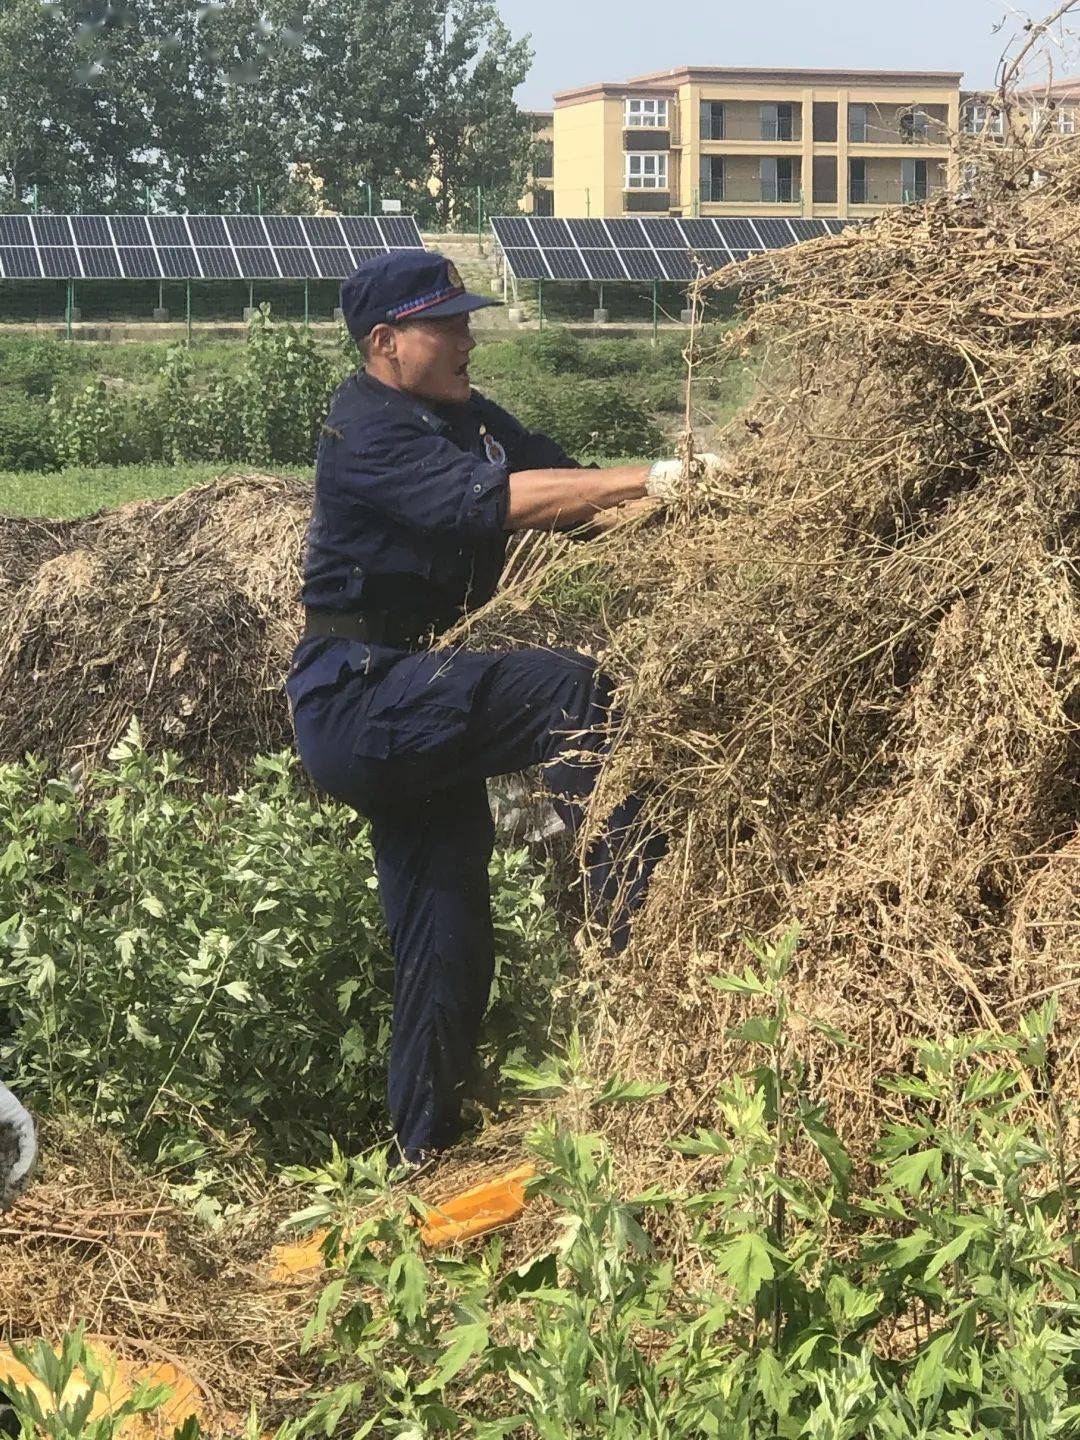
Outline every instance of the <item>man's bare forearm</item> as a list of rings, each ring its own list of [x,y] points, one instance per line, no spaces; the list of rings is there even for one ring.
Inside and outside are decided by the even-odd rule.
[[[530,529],[565,530],[587,524],[597,513],[645,496],[650,467],[638,465],[600,470],[576,469],[523,471],[511,474],[509,484],[509,502],[505,528],[512,531]]]

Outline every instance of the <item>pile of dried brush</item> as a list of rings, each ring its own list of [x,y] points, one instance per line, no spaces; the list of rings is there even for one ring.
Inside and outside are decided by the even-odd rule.
[[[983,194],[894,211],[872,225],[742,269],[757,286],[751,313],[730,343],[768,356],[759,398],[728,430],[733,472],[722,493],[692,500],[678,522],[636,528],[564,559],[492,608],[487,632],[521,633],[522,606],[541,607],[550,639],[573,642],[552,599],[567,592],[568,570],[586,563],[605,605],[590,638],[621,687],[623,738],[594,809],[598,815],[626,791],[640,791],[671,844],[628,955],[586,967],[596,1072],[669,1080],[670,1097],[616,1140],[638,1173],[653,1169],[673,1131],[716,1122],[709,1103],[719,1078],[747,1068],[746,1048],[725,1039],[733,1003],[708,978],[747,960],[741,937],[776,935],[798,919],[804,932],[792,998],[858,1042],[844,1050],[814,1031],[800,1038],[803,1057],[844,1138],[864,1155],[887,1105],[876,1080],[908,1063],[907,1037],[972,1026],[1011,1029],[1024,1008],[1055,992],[1062,1008],[1057,1076],[1071,1098],[1080,1096],[1080,387],[1080,141],[1067,140],[1040,158],[1036,187],[1017,153],[988,159]]]
[[[136,715],[148,747],[174,749],[206,776],[228,784],[240,774],[252,754],[292,744],[282,682],[299,629],[299,563],[310,504],[310,486],[298,481],[250,475],[227,477],[169,500],[140,502],[81,521],[57,523],[12,519],[0,520],[0,756],[9,761],[29,751],[59,764],[91,765],[101,760]]]
[[[211,1433],[217,1433],[228,1416],[244,1416],[253,1400],[270,1430],[291,1413],[305,1411],[318,1366],[300,1355],[299,1339],[322,1281],[319,1272],[276,1282],[268,1255],[295,1194],[258,1188],[256,1171],[248,1172],[244,1217],[213,1231],[170,1200],[167,1178],[155,1178],[133,1166],[117,1144],[90,1126],[55,1121],[42,1128],[43,1167],[30,1190],[10,1212],[0,1215],[0,1311],[5,1339],[42,1336],[57,1344],[78,1322],[112,1354],[146,1365],[169,1361],[191,1377],[200,1393]]]

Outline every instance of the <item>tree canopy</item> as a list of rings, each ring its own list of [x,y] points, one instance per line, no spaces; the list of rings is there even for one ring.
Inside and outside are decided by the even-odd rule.
[[[328,208],[355,211],[386,197],[399,199],[423,221],[450,224],[474,218],[476,188],[482,186],[488,211],[514,202],[525,186],[532,144],[532,125],[512,99],[532,61],[530,41],[512,37],[491,0],[314,0],[301,8],[287,0],[229,0],[229,4],[165,0],[0,0],[0,209],[24,209],[35,196],[43,209],[77,210],[141,208],[148,193],[157,208],[199,210],[311,207],[316,190]]]

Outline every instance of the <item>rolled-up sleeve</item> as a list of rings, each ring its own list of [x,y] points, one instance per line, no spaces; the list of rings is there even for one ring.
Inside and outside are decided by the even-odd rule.
[[[360,427],[355,434],[347,433],[339,451],[336,479],[339,490],[351,499],[418,531],[436,531],[480,539],[503,531],[509,502],[508,467],[482,461],[439,435],[420,432],[405,424],[381,428],[374,435]]]

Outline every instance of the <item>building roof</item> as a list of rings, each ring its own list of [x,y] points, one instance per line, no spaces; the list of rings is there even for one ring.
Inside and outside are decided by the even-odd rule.
[[[850,83],[907,86],[923,84],[958,87],[964,72],[789,68],[685,66],[630,78],[629,86],[666,84],[676,86],[690,82],[762,84],[774,80],[781,83],[838,84]]]
[[[758,86],[771,83],[809,85],[865,85],[905,87],[922,86],[957,89],[963,77],[963,72],[808,69],[686,66],[668,70],[653,72],[621,82],[601,82],[556,92],[554,99],[556,108],[589,100],[635,96],[669,97],[681,85],[692,83]]]
[[[1072,76],[1053,82],[1028,86],[1019,92],[1023,97],[1035,99],[1062,100],[1080,99],[1080,76]]]

